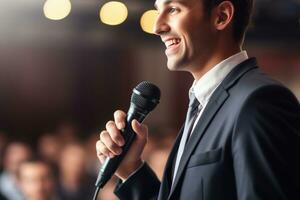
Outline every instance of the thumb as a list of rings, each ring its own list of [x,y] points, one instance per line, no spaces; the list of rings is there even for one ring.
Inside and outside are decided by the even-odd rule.
[[[146,125],[139,123],[135,118],[132,122],[132,127],[134,131],[137,135],[138,138],[143,139],[147,138],[148,133],[148,129]]]

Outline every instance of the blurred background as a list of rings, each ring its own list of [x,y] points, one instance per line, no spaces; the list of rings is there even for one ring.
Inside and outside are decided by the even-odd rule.
[[[146,120],[150,130],[150,141],[143,156],[161,177],[164,162],[157,163],[158,158],[166,158],[179,128],[183,121],[188,100],[187,92],[193,80],[189,74],[178,72],[168,72],[163,45],[159,38],[150,32],[155,16],[154,1],[139,0],[128,0],[117,3],[97,0],[18,0],[10,1],[0,0],[0,150],[2,174],[8,171],[17,178],[18,170],[10,167],[9,160],[14,160],[15,164],[27,159],[33,152],[47,161],[59,184],[55,187],[62,199],[89,199],[76,194],[83,176],[89,188],[81,189],[90,195],[99,165],[97,161],[94,148],[99,134],[116,109],[128,110],[131,89],[144,79],[159,85],[162,92],[161,102],[158,107]],[[250,56],[256,56],[263,70],[290,88],[300,100],[300,0],[256,0],[253,20],[245,41],[245,48]],[[67,163],[78,162],[82,169],[68,170],[68,166],[63,166],[60,161],[67,159],[67,152],[79,159]],[[30,153],[18,158],[10,158],[10,147],[26,148]],[[104,194],[103,199],[115,199],[112,194],[113,181]],[[79,177],[75,180],[66,181],[70,170]],[[68,197],[62,196],[69,192],[72,193]],[[1,190],[1,177],[0,180],[0,193],[6,193]],[[86,156],[80,157],[80,152]]]

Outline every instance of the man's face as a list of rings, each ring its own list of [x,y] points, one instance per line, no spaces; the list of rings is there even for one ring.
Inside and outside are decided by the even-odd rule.
[[[53,194],[54,186],[54,182],[49,166],[43,163],[25,163],[23,164],[22,164],[19,170],[19,180],[21,188],[27,200],[49,200],[52,198]]]
[[[15,175],[20,164],[21,163],[25,160],[29,158],[31,152],[30,151],[29,147],[24,144],[20,143],[13,143],[8,146],[5,156],[4,163],[4,165],[5,169],[13,175]]]
[[[156,0],[155,5],[159,13],[154,29],[155,33],[161,36],[162,41],[166,44],[166,48],[165,52],[168,59],[168,68],[171,70],[180,70],[192,72],[192,73],[198,70],[201,70],[201,66],[205,65],[209,57],[212,54],[215,34],[212,23],[209,17],[205,16],[203,9],[202,0]]]

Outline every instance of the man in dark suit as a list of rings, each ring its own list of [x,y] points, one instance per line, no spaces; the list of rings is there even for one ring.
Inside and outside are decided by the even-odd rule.
[[[241,50],[245,31],[249,21],[253,4],[252,0],[157,0],[155,4],[159,13],[155,26],[155,31],[166,45],[166,53],[168,60],[168,68],[171,70],[191,72],[195,80],[189,92],[190,102],[184,126],[180,131],[166,165],[164,175],[161,184],[147,164],[141,160],[141,154],[146,143],[148,134],[147,127],[134,120],[132,126],[137,135],[136,139],[127,155],[117,170],[116,174],[120,179],[115,192],[120,199],[141,200],[147,199],[172,200],[178,199],[186,200],[255,200],[300,199],[300,165],[298,161],[300,150],[300,110],[298,101],[292,93],[279,83],[271,79],[259,69],[255,58],[248,58],[247,53]],[[123,128],[126,114],[122,111],[115,111],[114,116],[114,121],[109,121],[106,125],[106,129],[100,133],[100,140],[96,143],[97,155],[102,163],[107,156],[112,157],[121,153],[121,148],[124,142],[119,130]]]

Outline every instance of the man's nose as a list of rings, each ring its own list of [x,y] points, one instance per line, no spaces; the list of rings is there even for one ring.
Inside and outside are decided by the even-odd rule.
[[[167,22],[167,21],[164,15],[160,14],[159,13],[154,24],[153,31],[156,35],[161,35],[170,31],[170,27]]]

